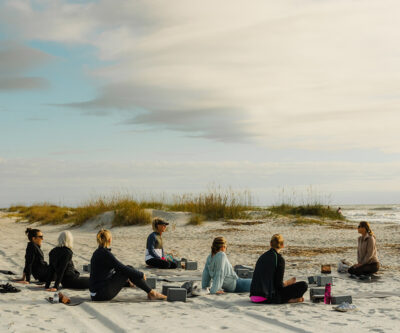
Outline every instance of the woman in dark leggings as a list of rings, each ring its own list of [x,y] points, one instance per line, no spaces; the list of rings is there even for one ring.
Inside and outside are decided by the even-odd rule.
[[[169,223],[160,218],[155,218],[152,223],[152,226],[154,231],[148,236],[146,246],[145,260],[147,265],[158,268],[165,269],[173,269],[177,268],[176,262],[172,261],[166,259],[164,253],[162,237],[162,233],[164,233]]]
[[[58,238],[58,246],[51,250],[49,254],[50,263],[47,281],[45,287],[47,291],[58,291],[60,282],[64,288],[75,289],[89,289],[89,277],[80,277],[80,273],[75,268],[72,259],[73,254],[72,250],[73,244],[73,237],[70,231],[62,231]],[[52,280],[56,280],[53,288],[49,288]]]
[[[306,282],[296,282],[296,278],[292,278],[286,281],[283,281],[285,266],[285,261],[279,252],[284,246],[284,242],[283,238],[279,233],[272,236],[270,243],[271,249],[262,255],[261,255],[256,264],[250,289],[250,298],[252,302],[259,303],[273,303],[277,304],[286,303],[296,303],[304,301],[303,295],[307,290],[308,286]]]
[[[39,229],[35,229],[27,228],[25,232],[27,236],[29,241],[27,245],[25,256],[25,264],[23,272],[22,278],[15,281],[16,282],[25,284],[29,284],[31,279],[31,274],[37,281],[43,282],[47,280],[49,266],[44,260],[44,256],[41,247],[43,240],[43,233]]]
[[[90,287],[89,287],[92,300],[95,301],[108,301],[115,297],[121,290],[125,286],[130,286],[135,285],[146,292],[149,300],[162,300],[166,299],[166,296],[159,293],[149,287],[146,282],[146,276],[141,272],[131,266],[125,265],[118,261],[111,252],[111,248],[112,236],[110,231],[102,229],[97,234],[98,249],[93,254],[91,260]]]
[[[361,221],[358,226],[358,233],[362,235],[358,238],[358,242],[357,259],[358,263],[349,268],[348,271],[351,275],[361,276],[362,275],[370,275],[377,272],[380,267],[377,255],[376,243],[375,236],[370,227],[369,223],[365,221]]]

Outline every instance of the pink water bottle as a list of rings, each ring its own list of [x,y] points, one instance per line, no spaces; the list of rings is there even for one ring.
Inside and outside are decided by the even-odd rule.
[[[326,304],[331,304],[331,283],[329,283],[325,285],[324,302]]]

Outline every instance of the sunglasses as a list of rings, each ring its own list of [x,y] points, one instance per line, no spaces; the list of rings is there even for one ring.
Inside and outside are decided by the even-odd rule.
[[[361,228],[364,227],[360,225],[356,228]]]
[[[38,235],[40,236],[35,236],[35,238],[39,238],[43,240],[43,235]]]

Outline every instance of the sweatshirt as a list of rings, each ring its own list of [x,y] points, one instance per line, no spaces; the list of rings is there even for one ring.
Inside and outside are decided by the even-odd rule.
[[[361,236],[358,238],[358,242],[357,259],[359,264],[365,264],[378,263],[378,261],[375,236],[372,236],[366,233],[365,237]]]
[[[222,289],[228,292],[234,292],[236,288],[236,284],[238,277],[234,271],[232,266],[229,261],[225,252],[221,251],[214,255],[214,256],[210,254],[207,258],[205,266],[203,271],[202,278],[202,288],[206,288],[210,286],[211,279],[212,283],[210,293],[213,294]]]
[[[32,275],[38,280],[44,281],[47,276],[48,264],[44,260],[44,256],[40,246],[32,242],[28,242],[26,250],[25,259],[25,266],[23,272],[25,273],[26,281],[30,282],[31,276]]]
[[[143,273],[137,270],[132,267],[127,266],[118,261],[112,253],[110,248],[99,247],[93,254],[91,260],[91,267],[89,287],[91,293],[95,293],[103,288],[106,284],[109,279],[117,272],[119,272],[127,276],[132,282],[136,279],[142,279],[144,275]]]
[[[164,257],[163,242],[161,236],[158,232],[153,232],[148,236],[146,244],[145,261],[146,261],[153,258],[159,259],[163,259]]]
[[[275,249],[271,248],[270,250],[261,255],[256,264],[250,289],[250,296],[260,296],[269,299],[279,297],[280,290],[284,287],[283,280],[284,273],[285,269],[285,260]]]
[[[74,267],[72,260],[73,253],[72,250],[67,247],[56,247],[50,251],[49,256],[50,261],[49,268],[48,276],[46,284],[46,288],[49,288],[52,279],[56,279],[55,280],[54,288],[59,289],[59,285],[65,280],[73,280],[79,278],[80,274]]]

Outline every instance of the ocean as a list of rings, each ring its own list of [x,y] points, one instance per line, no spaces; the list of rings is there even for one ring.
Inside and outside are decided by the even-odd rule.
[[[364,220],[371,223],[386,223],[384,222],[400,223],[400,205],[342,205],[342,213],[347,219],[355,221],[360,221]]]

